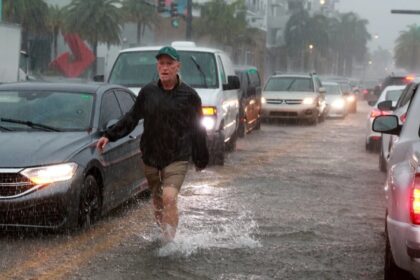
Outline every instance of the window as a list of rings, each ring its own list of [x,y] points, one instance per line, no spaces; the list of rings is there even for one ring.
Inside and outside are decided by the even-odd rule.
[[[120,119],[122,115],[119,105],[115,96],[113,92],[109,91],[110,92],[105,93],[102,100],[101,109],[100,123],[99,126],[101,128],[105,128],[105,127],[110,120],[113,120]]]
[[[225,72],[221,58],[218,56],[217,58],[219,63],[220,69],[220,79],[222,83],[223,84],[221,85],[229,83],[227,81],[227,79],[225,73]]]
[[[133,106],[135,102],[135,101],[132,96],[128,93],[120,90],[117,90],[115,93],[119,104],[123,114],[126,114]]]
[[[287,91],[308,92],[308,91],[312,92],[314,91],[312,79],[310,78],[305,78],[285,77],[274,77],[269,80],[265,88],[266,91]]]

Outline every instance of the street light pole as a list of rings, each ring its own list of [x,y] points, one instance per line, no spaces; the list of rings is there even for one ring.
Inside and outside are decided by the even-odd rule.
[[[391,13],[394,14],[407,14],[416,15],[420,15],[420,10],[391,10]]]
[[[192,34],[192,0],[187,0],[187,7],[186,24],[186,40],[191,40]]]

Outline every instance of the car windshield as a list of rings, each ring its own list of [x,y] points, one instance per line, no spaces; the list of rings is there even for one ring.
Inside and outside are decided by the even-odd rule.
[[[139,51],[135,52],[129,52],[120,54],[110,75],[109,82],[111,83],[123,85],[129,87],[141,87],[153,80],[157,80],[158,76],[156,68],[156,51]],[[218,82],[217,68],[214,55],[212,53],[187,51],[179,51],[181,64],[182,65],[180,75],[182,80],[194,88],[218,88]]]
[[[326,94],[329,95],[339,95],[341,94],[339,85],[327,84],[324,83],[323,85],[326,90]]]
[[[312,92],[314,91],[312,81],[310,78],[306,78],[302,77],[303,78],[289,77],[272,77],[267,83],[266,88],[265,86],[265,91],[285,91],[304,92],[308,92],[308,91]]]
[[[399,97],[400,97],[403,90],[402,89],[400,90],[388,90],[386,93],[385,99],[388,100],[394,101],[398,101]]]
[[[91,126],[91,122],[93,103],[93,95],[88,93],[65,92],[47,91],[31,91],[4,91],[0,92],[0,124],[4,130],[26,130],[35,131],[40,130],[47,131],[79,131],[86,130]]]

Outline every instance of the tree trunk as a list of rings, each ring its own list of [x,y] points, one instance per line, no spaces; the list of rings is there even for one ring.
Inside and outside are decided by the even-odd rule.
[[[137,42],[138,46],[140,46],[141,40],[142,24],[139,20],[137,23]]]
[[[93,51],[95,60],[94,60],[92,72],[92,77],[94,77],[97,73],[97,54],[98,42],[96,39],[93,43]]]

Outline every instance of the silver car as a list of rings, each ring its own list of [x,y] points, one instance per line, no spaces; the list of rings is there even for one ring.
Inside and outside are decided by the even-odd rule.
[[[385,262],[385,279],[407,279],[406,274],[407,271],[411,273],[418,279],[420,279],[420,135],[419,131],[420,127],[420,95],[415,95],[409,108],[404,126],[400,125],[398,116],[394,115],[383,115],[376,118],[373,123],[373,128],[376,132],[393,135],[398,135],[399,139],[395,142],[389,158],[389,167],[385,187],[386,201],[386,216],[385,231],[386,239]]]

